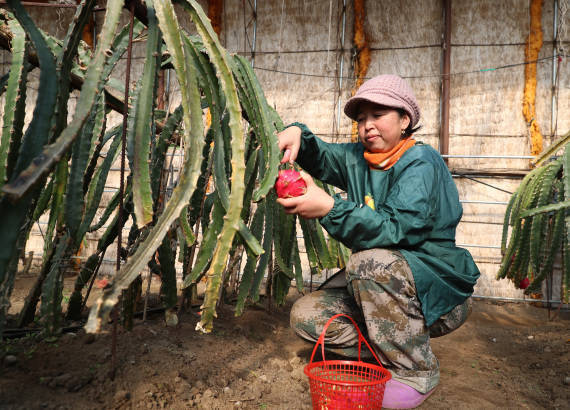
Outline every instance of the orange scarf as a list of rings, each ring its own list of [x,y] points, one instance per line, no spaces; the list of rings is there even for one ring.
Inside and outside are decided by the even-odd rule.
[[[413,146],[416,142],[414,138],[409,137],[400,141],[393,149],[388,152],[381,153],[375,153],[367,151],[364,152],[364,158],[368,163],[370,168],[385,170],[387,170],[393,166],[405,152],[407,150]]]

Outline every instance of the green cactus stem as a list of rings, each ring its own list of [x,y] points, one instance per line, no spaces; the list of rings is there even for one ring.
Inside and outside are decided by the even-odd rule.
[[[13,176],[17,174],[29,165],[45,143],[49,134],[50,124],[57,95],[55,61],[39,31],[19,1],[9,0],[8,3],[12,8],[17,19],[20,24],[28,34],[35,47],[42,67],[36,104],[33,117],[22,139],[22,143],[17,160],[14,166]],[[44,178],[24,197],[15,205],[4,195],[0,200],[0,283],[3,282],[15,253],[20,229],[23,225],[29,209],[39,195],[45,183]],[[9,183],[14,182],[12,177]],[[3,187],[4,191],[8,184]]]
[[[138,227],[142,227],[153,221],[153,207],[149,163],[150,144],[153,128],[153,110],[156,99],[157,81],[157,69],[160,57],[160,32],[151,0],[146,0],[147,9],[148,27],[145,62],[141,81],[142,85],[138,96],[135,115],[135,126],[134,155],[132,175],[133,196],[134,210]]]
[[[41,298],[42,299],[40,313],[47,336],[53,336],[59,334],[61,330],[62,310],[61,304],[62,300],[63,282],[63,272],[67,258],[70,254],[65,254],[69,246],[69,237],[65,234],[63,234],[56,239],[55,253],[48,273],[42,287]]]
[[[158,259],[160,266],[161,286],[160,293],[163,306],[167,309],[172,309],[177,304],[177,288],[176,279],[175,258],[175,254],[173,251],[173,243],[174,232],[171,230],[164,238],[161,245],[158,249]]]
[[[0,145],[0,190],[9,176],[8,162],[7,161],[9,148],[17,150],[20,144],[25,111],[26,88],[25,85],[27,70],[25,70],[26,52],[26,37],[25,32],[16,20],[10,20],[8,24],[13,34],[11,54],[12,52],[12,61],[10,67],[10,71],[6,89],[2,133]]]
[[[239,288],[235,312],[235,316],[240,316],[243,312],[246,300],[252,291],[252,286],[257,263],[260,258],[250,252],[248,252],[246,264],[244,268]],[[265,209],[264,202],[260,202],[258,205],[253,217],[251,225],[251,231],[256,237],[261,238],[263,234],[263,226],[265,215]]]
[[[259,187],[253,194],[253,200],[256,202],[265,197],[274,184],[277,177],[279,162],[280,158],[277,139],[275,133],[277,130],[273,121],[271,121],[272,115],[266,100],[249,62],[242,57],[236,56],[235,58],[236,72],[241,80],[242,87],[245,88],[245,92],[251,99],[251,106],[247,113],[254,118],[252,123],[257,135],[261,142],[265,159],[265,168],[262,172],[263,177],[260,182]]]
[[[97,252],[89,257],[83,266],[75,282],[74,290],[69,300],[66,318],[70,320],[81,320],[82,290],[89,281],[96,273],[102,259],[101,253]]]
[[[102,76],[107,56],[113,53],[110,49],[122,8],[122,0],[108,3],[105,18],[94,55],[85,77],[74,115],[72,120],[53,144],[46,146],[41,155],[36,157],[34,161],[28,166],[12,181],[3,188],[4,192],[14,198],[19,198],[26,194],[35,183],[44,175],[49,172],[69,149],[82,128],[89,115],[106,78]],[[41,75],[49,75],[49,71],[42,65]],[[49,96],[50,92],[38,92],[39,96]],[[37,106],[48,105],[38,101]],[[51,103],[50,109],[53,110],[54,103]],[[11,3],[18,3],[14,0],[10,0]],[[55,83],[53,92],[55,96]]]
[[[182,42],[180,36],[180,29],[170,2],[156,0],[154,4],[164,39],[171,53],[182,95],[182,102],[183,110],[185,158],[179,182],[174,191],[162,214],[158,218],[156,224],[116,276],[112,287],[97,300],[92,308],[85,328],[89,332],[96,332],[100,330],[103,322],[109,315],[113,307],[117,303],[120,293],[135,279],[159,246],[174,220],[179,217],[181,210],[188,202],[196,186],[201,164],[200,158],[204,139],[200,101],[200,97],[193,66],[187,63],[183,53]]]
[[[99,135],[94,136],[93,132],[102,132],[105,114],[104,99],[100,98],[90,115],[81,132],[80,137],[75,140],[72,149],[66,196],[65,199],[65,215],[66,227],[71,236],[74,246],[78,247],[84,233],[80,232],[80,227],[84,214],[85,201],[84,198],[85,194],[83,190],[84,184],[84,177],[89,161],[89,156],[94,140],[98,139]]]
[[[226,106],[229,116],[229,127],[231,131],[231,165],[232,169],[231,184],[231,193],[229,199],[229,206],[217,244],[207,276],[208,281],[206,286],[204,302],[202,308],[201,320],[197,325],[196,329],[207,333],[211,331],[217,301],[222,280],[222,276],[234,236],[238,230],[245,186],[244,179],[245,170],[244,155],[244,143],[241,131],[241,112],[236,88],[230,67],[230,58],[222,47],[207,18],[196,1],[182,1],[182,4],[189,13],[204,43],[205,48],[213,63],[220,79],[221,87],[226,98]]]

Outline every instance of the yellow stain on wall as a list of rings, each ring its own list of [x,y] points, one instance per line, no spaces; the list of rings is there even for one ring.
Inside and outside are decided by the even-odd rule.
[[[213,28],[217,35],[219,36],[221,32],[222,26],[223,4],[223,0],[208,0],[208,8],[207,15],[211,22]]]
[[[356,60],[354,64],[355,68],[356,81],[352,93],[353,96],[364,81],[371,61],[370,50],[366,33],[364,29],[365,13],[365,0],[354,0],[354,30],[353,43],[356,50]],[[352,122],[351,142],[357,142],[358,140],[357,122]]]
[[[208,8],[207,15],[210,20],[215,33],[219,36],[221,32],[222,26],[223,4],[223,0],[208,0]],[[207,127],[210,127],[212,122],[210,110],[208,108],[206,111],[206,123]]]
[[[537,63],[525,64],[525,84],[523,98],[523,115],[529,127],[529,131],[531,139],[531,155],[537,155],[542,151],[543,145],[543,138],[537,121],[535,117],[536,113],[535,105],[537,80]],[[541,24],[542,8],[542,0],[531,0],[530,9],[530,30],[525,49],[525,61],[534,61],[538,59],[539,52],[543,43],[543,36]]]

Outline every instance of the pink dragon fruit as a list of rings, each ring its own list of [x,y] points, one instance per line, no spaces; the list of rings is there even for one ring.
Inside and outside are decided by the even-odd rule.
[[[305,182],[302,178],[299,172],[293,169],[289,169],[287,170],[280,170],[279,173],[278,178],[275,184],[275,189],[279,198],[288,198],[297,197],[305,194],[307,187]]]
[[[520,281],[519,286],[520,289],[525,289],[529,286],[530,282],[529,278],[527,277],[526,277]]]

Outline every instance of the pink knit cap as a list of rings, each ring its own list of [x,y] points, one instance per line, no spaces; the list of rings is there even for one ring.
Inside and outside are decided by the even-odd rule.
[[[402,109],[407,112],[410,117],[412,128],[418,123],[420,116],[420,110],[413,92],[411,88],[405,80],[396,75],[380,75],[366,81],[360,86],[355,95],[346,102],[344,109],[345,114],[355,121],[359,111],[359,105],[366,101],[389,107]]]

